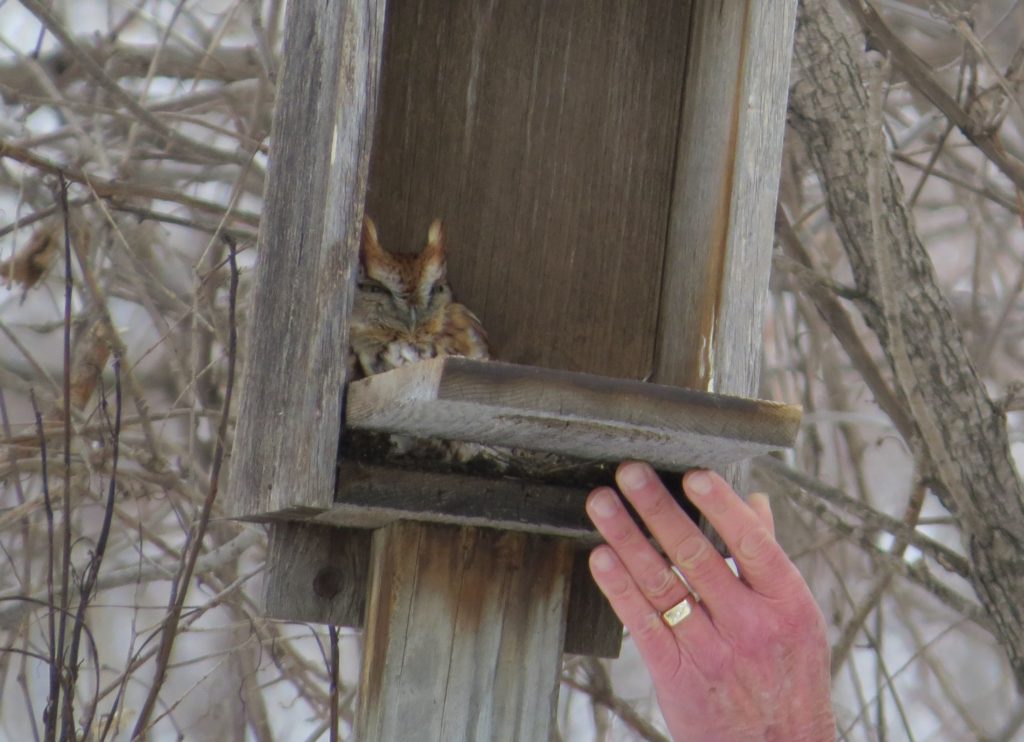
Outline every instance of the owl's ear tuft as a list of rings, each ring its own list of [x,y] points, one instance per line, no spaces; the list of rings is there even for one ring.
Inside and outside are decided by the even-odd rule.
[[[444,241],[444,233],[441,220],[436,218],[431,224],[428,233],[427,243],[418,258],[421,273],[420,278],[423,285],[433,285],[439,282],[443,283],[446,277],[446,259]]]
[[[374,221],[368,215],[364,215],[360,251],[360,257],[365,258],[366,254],[377,255],[384,251],[378,240],[377,230]]]
[[[441,219],[434,219],[428,230],[427,243],[427,248],[442,255],[445,250],[444,244],[445,238],[443,226]]]

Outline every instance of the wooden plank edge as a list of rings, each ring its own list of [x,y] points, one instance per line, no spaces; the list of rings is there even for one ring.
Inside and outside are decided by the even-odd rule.
[[[362,504],[337,503],[329,509],[314,517],[311,522],[356,528],[377,529],[401,520],[417,521],[441,524],[482,527],[566,538],[579,542],[596,544],[601,541],[600,536],[593,530],[560,526],[544,523],[529,523],[520,521],[440,512],[424,509],[382,507]]]
[[[684,471],[696,467],[719,469],[730,464],[788,447],[781,444],[767,444],[748,441],[735,436],[716,436],[687,431],[669,431],[613,422],[586,420],[571,420],[516,411],[498,411],[463,402],[395,400],[393,404],[384,404],[349,423],[349,430],[396,434],[414,437],[462,441],[507,449],[520,449],[600,463],[614,463],[627,459],[646,460],[659,469]]]
[[[791,448],[799,429],[803,409],[799,406],[594,375],[457,357],[443,357],[408,365],[349,384],[345,420],[351,428],[384,430],[373,422],[385,411],[393,412],[404,405],[435,402],[474,405],[496,417],[558,421],[567,424],[597,425],[656,434],[694,432],[700,435],[734,441],[721,430],[743,429],[745,441],[770,448]],[[555,397],[558,405],[545,406],[542,397]],[[608,412],[617,408],[624,412],[617,416]],[[530,386],[540,394],[529,394]],[[396,429],[390,432],[416,432]]]

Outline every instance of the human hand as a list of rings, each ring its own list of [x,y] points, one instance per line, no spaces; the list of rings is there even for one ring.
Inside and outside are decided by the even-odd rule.
[[[595,580],[632,636],[651,674],[662,713],[675,740],[835,740],[835,728],[830,699],[829,652],[824,618],[801,575],[775,540],[772,516],[766,496],[754,495],[745,503],[719,475],[706,471],[690,471],[683,479],[684,490],[725,542],[739,569],[738,578],[697,526],[674,501],[648,464],[622,463],[616,474],[617,483],[665,552],[700,598],[698,602],[642,533],[612,488],[596,488],[587,499],[587,512],[608,544],[594,549],[589,562]],[[670,627],[662,613],[683,603],[677,614],[689,614]]]

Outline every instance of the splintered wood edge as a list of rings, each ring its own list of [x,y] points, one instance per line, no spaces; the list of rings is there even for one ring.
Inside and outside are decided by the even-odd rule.
[[[572,372],[447,356],[409,365],[349,384],[346,406],[346,423],[350,428],[454,439],[494,445],[506,445],[612,461],[624,458],[644,458],[665,467],[719,466],[793,445],[803,410],[797,406]]]

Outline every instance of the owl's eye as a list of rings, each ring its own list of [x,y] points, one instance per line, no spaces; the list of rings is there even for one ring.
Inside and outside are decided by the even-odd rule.
[[[448,286],[445,284],[436,284],[431,291],[432,296],[437,296],[446,293],[448,290]]]
[[[360,282],[358,285],[358,290],[370,293],[385,294],[389,293],[388,289],[379,283],[371,282]]]

